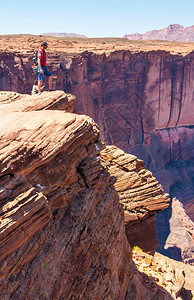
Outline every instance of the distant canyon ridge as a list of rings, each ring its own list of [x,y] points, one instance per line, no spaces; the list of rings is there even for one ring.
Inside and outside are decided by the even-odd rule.
[[[84,35],[73,33],[42,33],[40,34],[46,36],[61,37],[71,37],[84,38],[88,38]]]
[[[136,33],[132,34],[127,34],[123,36],[125,38],[131,40],[162,40],[173,41],[177,41],[194,42],[194,25],[184,28],[182,25],[178,24],[173,24],[163,29],[147,31],[145,34]]]
[[[194,42],[194,25],[184,28],[185,27],[179,24],[172,24],[167,27],[159,30],[154,30],[148,31],[144,34],[137,33],[129,34],[124,34],[123,38],[131,40],[158,40],[177,41]],[[42,36],[63,37],[72,37],[83,38],[87,38],[87,36],[81,34],[73,33],[58,33],[52,32],[54,33],[41,33]]]

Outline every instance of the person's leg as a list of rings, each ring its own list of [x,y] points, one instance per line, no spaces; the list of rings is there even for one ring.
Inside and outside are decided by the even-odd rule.
[[[38,81],[38,93],[40,94],[41,93],[41,89],[42,83],[44,81]]]
[[[49,71],[47,69],[45,65],[43,71],[44,69],[44,76],[45,74],[48,78],[49,88],[49,90],[52,90],[52,83],[53,77]]]
[[[40,94],[41,93],[41,89],[42,83],[44,79],[44,73],[41,73],[40,70],[39,66],[37,66],[38,78],[38,93]]]

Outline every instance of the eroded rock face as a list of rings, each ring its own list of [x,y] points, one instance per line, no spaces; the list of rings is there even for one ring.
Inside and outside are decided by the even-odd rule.
[[[193,52],[184,57],[172,55],[167,52],[161,51],[143,52],[132,54],[128,51],[118,51],[112,53],[108,56],[104,55],[98,55],[91,53],[85,53],[73,59],[70,67],[67,71],[71,92],[77,96],[79,91],[79,100],[76,105],[77,110],[83,111],[96,120],[99,125],[102,132],[103,139],[110,143],[114,144],[126,151],[130,148],[141,145],[146,139],[146,135],[155,130],[171,127],[192,125],[193,119],[193,114],[190,110],[193,104],[193,77],[192,73],[193,59]],[[117,120],[117,127],[114,121]]]
[[[145,251],[154,254],[157,248],[157,241],[155,224],[156,222],[156,213],[168,207],[170,202],[168,195],[164,193],[163,188],[153,176],[151,172],[145,169],[143,162],[136,157],[132,155],[124,153],[123,151],[114,146],[107,146],[101,153],[102,162],[112,176],[116,178],[115,188],[119,195],[119,198],[124,210],[125,225],[126,235],[131,246],[138,246]]]
[[[130,287],[134,286],[138,286],[138,282],[140,284],[139,295],[142,288],[142,292],[146,293],[146,297],[150,299],[155,299],[159,298],[168,299],[172,296],[176,300],[181,293],[185,282],[185,273],[183,270],[183,264],[179,263],[179,269],[173,265],[173,261],[169,261],[165,256],[159,255],[157,252],[155,257],[143,252],[139,251],[133,251],[133,260],[137,268],[141,272],[136,272],[130,284]],[[178,299],[190,299],[190,297],[182,297]],[[191,275],[193,270],[191,268],[190,274],[187,275]],[[165,289],[161,289],[162,286]],[[190,292],[188,295],[192,293]]]
[[[193,99],[194,92],[193,59],[193,52],[184,57],[180,55],[172,55],[168,52],[160,51],[144,52],[133,54],[128,51],[118,51],[112,53],[108,56],[91,53],[85,53],[73,59],[68,69],[64,65],[63,67],[67,75],[64,87],[76,95],[78,100],[75,107],[76,112],[83,112],[92,117],[99,124],[102,140],[109,144],[114,144],[126,152],[136,155],[143,160],[147,169],[151,170],[163,186],[166,192],[170,193],[172,197],[177,197],[183,203],[188,214],[192,217],[193,197],[192,192],[193,154],[193,138],[194,134],[193,123],[194,116]]]
[[[194,131],[193,126],[194,112],[193,103],[194,88],[193,63],[193,52],[185,56],[175,55],[162,51],[142,52],[134,54],[127,51],[112,52],[109,56],[85,53],[73,59],[70,67],[67,71],[67,77],[66,86],[78,99],[75,109],[80,112],[84,112],[92,117],[99,124],[102,140],[109,144],[114,144],[126,152],[135,155],[143,160],[147,169],[151,170],[167,192],[173,197],[177,197],[183,204],[189,216],[193,217],[193,142]],[[167,218],[162,216],[166,223],[158,227],[158,232],[162,231],[163,226],[170,227]],[[161,242],[161,246],[164,247],[166,236]]]
[[[171,300],[172,296],[161,287],[157,287],[160,293],[153,291],[139,280],[140,276],[132,261],[131,250],[125,234],[123,209],[119,202],[119,196],[114,186],[116,178],[107,171],[110,161],[98,156],[105,147],[99,137],[98,127],[93,120],[86,116],[67,113],[59,110],[64,106],[63,101],[71,106],[75,98],[60,92],[43,93],[40,99],[33,96],[1,93],[1,97],[0,130],[0,198],[1,202],[0,237],[0,299],[93,299],[94,295],[96,299],[140,299],[150,299],[150,295],[162,300],[164,293]],[[126,177],[127,189],[137,187],[137,193],[135,198],[136,206],[141,193],[137,186],[142,184],[144,192],[145,180],[152,185],[153,179],[149,172],[143,169],[143,163],[132,156],[127,156],[117,148],[117,157],[122,170],[127,169],[131,172],[131,183]],[[159,202],[155,203],[149,197],[148,206],[148,212],[164,208],[168,201],[160,201],[155,194]],[[59,109],[51,111],[52,104]],[[154,185],[161,193],[159,185]]]
[[[99,160],[98,155],[103,146],[99,139],[99,131],[96,125],[89,117],[76,115],[63,112],[45,110],[47,111],[1,113],[1,141],[0,145],[1,173],[0,181],[1,213],[1,250],[0,254],[1,266],[0,276],[1,280],[0,291],[1,299],[36,299],[40,298],[55,299],[73,299],[90,299],[94,295],[101,300],[106,296],[110,299],[119,298],[124,299],[125,292],[132,274],[131,267],[131,249],[125,237],[122,208],[118,201],[118,196],[111,182],[109,173],[105,171]]]
[[[14,92],[12,92],[0,91],[0,110],[5,112],[3,113],[10,112],[19,112],[23,111],[23,112],[43,110],[60,110],[70,112],[72,113],[73,111],[74,106],[75,102],[75,96],[68,94],[67,94],[62,91],[56,91],[51,93],[49,92],[44,92],[39,95],[37,94],[35,95],[21,94]]]
[[[146,139],[146,135],[155,130],[179,126],[187,126],[193,123],[192,107],[193,103],[193,51],[185,56],[177,55],[173,55],[168,52],[162,51],[156,51],[133,53],[123,50],[113,52],[107,56],[104,54],[98,55],[91,52],[87,52],[75,55],[66,53],[50,53],[48,59],[48,64],[52,71],[55,87],[74,94],[77,98],[76,110],[86,114],[93,118],[100,126],[102,136],[105,141],[118,146],[128,153],[128,149],[142,144]],[[0,85],[0,90],[8,90],[25,93],[30,93],[33,82],[37,76],[36,69],[32,65],[32,53],[28,51],[25,53],[17,53],[1,52],[0,54],[2,63],[0,67],[1,72]],[[116,118],[117,126],[113,123]],[[118,139],[122,132],[122,138]]]
[[[69,53],[49,53],[48,64],[54,77],[54,87],[76,96],[77,100],[75,107],[76,112],[83,113],[92,117],[99,126],[102,140],[109,144],[114,144],[126,152],[134,154],[143,160],[147,168],[155,173],[165,187],[165,176],[161,175],[166,164],[175,162],[181,163],[181,154],[188,156],[186,163],[192,159],[191,155],[193,130],[193,79],[193,51],[186,56],[174,55],[164,51],[156,51],[133,53],[124,50],[113,52],[109,55],[103,54],[99,55],[89,52],[74,55]],[[1,52],[0,81],[0,89],[26,93],[30,93],[33,82],[37,76],[36,69],[32,65],[32,52],[21,53]],[[177,180],[176,175],[172,169],[172,174],[167,174],[173,178],[175,184]],[[156,152],[164,148],[160,156]],[[186,142],[184,142],[184,135],[187,135]],[[187,184],[186,177],[183,182]],[[46,81],[46,88],[49,88]],[[165,164],[161,164],[164,159]],[[165,191],[170,192],[169,188]]]
[[[1,141],[0,145],[1,173],[0,179],[1,215],[1,249],[0,254],[1,268],[0,275],[1,280],[0,291],[1,299],[21,299],[26,298],[30,299],[45,298],[49,299],[70,298],[90,299],[94,296],[100,299],[124,299],[129,282],[133,275],[130,247],[125,236],[122,208],[119,203],[118,196],[109,173],[105,170],[98,155],[104,146],[100,141],[98,127],[89,117],[49,110],[52,105],[62,108],[67,97],[64,93],[54,92],[49,94],[43,93],[41,97],[27,96],[2,93],[1,98],[2,107],[1,114]],[[30,111],[34,109],[45,111]]]
[[[193,138],[194,134],[193,123],[193,78],[193,51],[186,55],[174,55],[164,51],[154,51],[133,53],[129,51],[116,51],[108,55],[104,53],[99,55],[89,52],[79,54],[65,53],[58,48],[58,52],[48,52],[48,64],[54,77],[54,87],[75,95],[78,99],[74,110],[78,113],[85,113],[94,119],[99,125],[102,140],[109,144],[114,144],[126,152],[135,155],[143,160],[147,169],[151,170],[162,185],[165,191],[172,197],[176,197],[182,202],[187,213],[193,221],[193,175]],[[26,93],[30,93],[34,80],[37,76],[36,69],[32,65],[32,50],[26,49],[14,53],[14,49],[0,52],[1,63],[0,68],[0,89]],[[157,229],[160,248],[164,249],[165,242],[169,234],[169,221],[171,214],[171,207],[165,211],[165,215],[159,215]],[[176,244],[177,251],[179,256],[180,245]],[[65,42],[60,41],[62,48]],[[49,84],[45,81],[46,90]],[[146,226],[150,228],[150,222]],[[51,40],[51,44],[56,43]]]

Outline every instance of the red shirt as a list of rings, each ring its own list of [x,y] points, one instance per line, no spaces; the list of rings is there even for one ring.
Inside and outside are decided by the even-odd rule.
[[[46,55],[45,51],[41,48],[40,48],[37,53],[37,58],[40,58],[41,65],[46,66]]]

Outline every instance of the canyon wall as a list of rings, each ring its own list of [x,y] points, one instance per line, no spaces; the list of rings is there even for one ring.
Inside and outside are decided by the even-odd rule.
[[[54,88],[63,90],[76,96],[75,112],[84,113],[93,118],[100,128],[101,139],[108,144],[113,144],[125,151],[134,155],[143,160],[147,169],[151,170],[167,192],[173,197],[177,197],[183,204],[188,215],[193,221],[193,147],[194,143],[193,138],[193,127],[194,73],[193,51],[185,56],[180,55],[174,55],[164,51],[154,51],[133,53],[123,50],[113,52],[109,55],[104,54],[98,55],[91,52],[85,52],[81,54],[71,54],[62,52],[54,53],[49,53],[48,63],[54,77]],[[11,90],[23,93],[30,93],[33,82],[37,76],[36,71],[32,64],[32,52],[26,50],[25,54],[0,51],[1,60],[0,71],[0,90]],[[158,223],[159,230],[166,226],[168,232],[168,225]],[[171,216],[171,207],[167,215]],[[160,240],[162,245],[165,240]]]
[[[194,93],[194,71],[193,52],[184,57],[180,55],[172,55],[167,52],[161,51],[141,52],[132,54],[128,51],[112,52],[109,56],[86,53],[72,59],[71,65],[64,69],[67,74],[65,88],[75,94],[78,100],[74,111],[83,112],[92,117],[99,125],[102,139],[108,144],[114,144],[128,153],[134,154],[143,160],[147,168],[151,170],[167,191],[178,198],[183,202],[188,213],[192,217],[193,197],[193,147]]]
[[[132,261],[132,251],[125,234],[124,220],[128,225],[133,214],[129,212],[131,203],[135,218],[147,208],[146,219],[167,206],[169,202],[168,195],[165,195],[162,188],[144,167],[143,162],[131,155],[125,155],[123,151],[114,147],[103,150],[105,146],[100,139],[98,127],[90,117],[66,112],[71,110],[76,97],[65,94],[62,90],[49,93],[45,92],[36,96],[23,95],[13,92],[0,92],[0,127],[1,131],[0,142],[0,197],[1,201],[0,232],[0,298],[5,300],[10,299],[74,299],[124,299],[128,300],[139,299],[174,299],[179,295],[184,284],[184,274],[170,267],[160,271],[156,280],[143,273],[139,272]],[[119,180],[120,171],[116,169],[116,174],[114,166],[124,170],[125,184],[123,188],[128,196],[128,206],[125,212],[125,220],[121,203],[122,199],[121,184],[124,180]],[[133,236],[133,227],[127,233],[128,239]],[[135,193],[134,202],[130,197],[130,193]],[[151,266],[152,257],[147,257]],[[120,186],[120,197],[116,189]],[[169,285],[169,274],[172,281]],[[162,281],[162,275],[167,276]]]
[[[84,112],[92,117],[99,125],[102,139],[108,144],[114,144],[128,153],[134,154],[143,160],[147,169],[151,170],[166,192],[170,193],[171,197],[176,197],[181,201],[186,212],[193,222],[193,203],[194,199],[193,188],[194,167],[193,163],[194,157],[194,125],[194,69],[193,52],[185,56],[171,54],[163,51],[141,52],[133,54],[127,51],[112,52],[109,56],[86,53],[72,59],[71,63],[67,64],[68,60],[63,57],[63,68],[67,74],[65,88],[77,96],[78,100],[74,111]],[[187,225],[179,226],[179,232],[184,232],[185,237],[184,242],[173,238],[175,242],[169,247],[164,250],[166,241],[171,233],[172,228],[169,224],[169,219],[173,217],[172,205],[163,213],[158,215],[157,227],[159,251],[173,258],[186,261],[193,260],[193,236],[187,232]],[[189,256],[185,259],[185,252],[188,246],[191,250]],[[175,237],[178,232],[174,232]]]
[[[99,125],[102,139],[108,144],[113,144],[119,147],[128,153],[141,147],[150,146],[150,133],[170,128],[185,127],[193,125],[193,83],[194,79],[193,70],[193,52],[184,57],[180,55],[173,55],[168,52],[160,51],[141,52],[133,54],[129,51],[116,51],[107,56],[105,54],[99,55],[93,53],[87,52],[80,54],[72,54],[60,53],[50,55],[48,62],[53,74],[55,87],[70,93],[76,96],[77,102],[74,111],[87,114],[94,119]],[[4,52],[0,53],[1,64],[0,69],[0,89],[14,91],[22,93],[30,93],[33,81],[36,77],[36,71],[32,64],[32,58],[29,51],[25,54]],[[178,139],[179,133],[175,138],[175,131],[173,135],[175,140]]]
[[[0,275],[1,279],[0,290],[0,299],[91,299],[93,294],[98,299],[124,299],[130,280],[133,275],[133,266],[131,258],[131,249],[127,241],[125,234],[122,208],[119,203],[117,194],[112,184],[110,175],[103,167],[100,162],[99,153],[104,146],[99,139],[99,131],[97,126],[89,117],[72,114],[61,111],[44,108],[45,102],[52,104],[51,97],[56,99],[59,95],[59,92],[42,96],[43,110],[40,111],[41,99],[37,96],[28,96],[28,101],[35,104],[39,103],[38,111],[26,110],[27,104],[25,96],[14,102],[1,105],[1,132],[0,155],[1,159],[0,178],[1,215],[0,246]],[[68,97],[63,95],[64,101]]]
[[[173,55],[168,52],[160,51],[141,52],[133,54],[129,51],[116,51],[107,56],[104,54],[98,55],[91,52],[87,52],[80,54],[70,54],[60,53],[51,55],[48,61],[55,80],[55,87],[69,92],[77,97],[76,111],[84,112],[96,120],[101,129],[101,134],[103,139],[119,146],[126,151],[134,147],[142,146],[148,139],[147,134],[153,131],[168,128],[193,125],[193,82],[194,78],[193,71],[193,52],[184,57],[180,55]],[[31,85],[36,77],[36,68],[32,66],[32,61],[31,52],[29,51],[24,54],[4,52],[0,51],[1,66],[0,89],[14,91],[22,93],[30,93],[31,89]],[[117,128],[113,127],[115,119],[117,122]]]
[[[157,213],[168,207],[170,202],[169,195],[164,193],[162,186],[157,182],[150,171],[146,170],[143,162],[133,155],[127,154],[115,146],[107,146],[100,154],[103,165],[116,180],[114,186],[117,192],[124,211],[125,229],[126,235],[131,247],[138,246],[144,251],[153,255],[158,247],[155,226]]]

